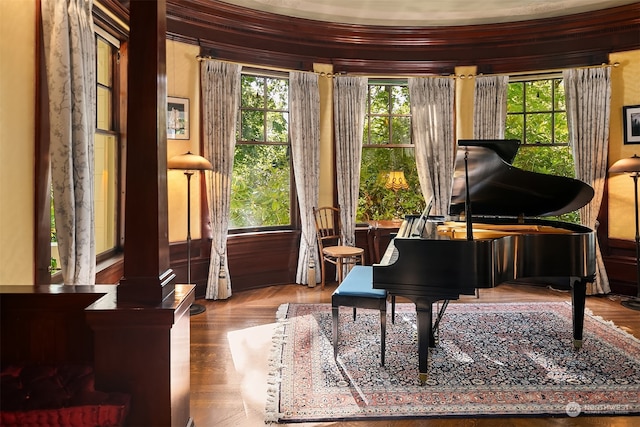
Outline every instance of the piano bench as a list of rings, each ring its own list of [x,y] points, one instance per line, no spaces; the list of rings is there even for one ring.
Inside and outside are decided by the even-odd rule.
[[[367,266],[355,265],[332,294],[332,323],[334,358],[337,358],[338,336],[339,308],[341,306],[353,307],[353,317],[355,322],[357,308],[370,309],[378,309],[380,313],[381,337],[381,366],[384,366],[385,354],[387,291],[383,289],[373,289],[373,266]]]

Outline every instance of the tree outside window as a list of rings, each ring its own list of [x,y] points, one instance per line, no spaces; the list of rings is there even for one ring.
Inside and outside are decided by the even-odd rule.
[[[408,85],[406,81],[377,81],[369,80],[367,106],[364,129],[360,184],[360,193],[357,214],[357,221],[389,219],[407,214],[419,213],[425,204],[419,185],[415,161],[414,147],[411,138],[411,120]],[[406,187],[395,190],[386,186],[391,171],[402,171],[406,179]]]
[[[291,170],[288,121],[288,79],[280,77],[243,74],[241,80],[241,104],[239,114],[239,125],[232,178],[231,189],[230,229],[267,229],[291,227],[292,194],[291,189]]]
[[[521,140],[521,146],[513,163],[517,167],[524,170],[559,176],[575,178],[575,171],[573,157],[569,141],[564,89],[562,78],[549,78],[537,80],[513,81],[509,83],[508,94],[505,138]],[[562,215],[557,219],[576,223],[580,221],[577,211]]]

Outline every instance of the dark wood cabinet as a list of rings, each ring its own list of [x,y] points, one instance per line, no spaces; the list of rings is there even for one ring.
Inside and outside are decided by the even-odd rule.
[[[369,221],[368,242],[370,253],[370,264],[379,263],[383,255],[391,240],[393,234],[397,233],[402,223],[402,220],[377,220],[377,221]]]

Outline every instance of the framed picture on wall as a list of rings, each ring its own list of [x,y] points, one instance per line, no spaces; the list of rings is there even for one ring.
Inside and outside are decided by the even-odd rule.
[[[640,144],[640,105],[635,105],[633,106],[624,106],[623,109],[624,135],[624,144]]]
[[[167,138],[170,139],[186,140],[190,139],[189,132],[189,98],[167,97]]]

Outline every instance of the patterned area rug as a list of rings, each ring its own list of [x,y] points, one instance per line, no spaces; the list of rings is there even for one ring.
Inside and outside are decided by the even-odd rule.
[[[353,321],[351,308],[343,307],[340,312],[340,341],[337,364],[333,357],[330,304],[289,304],[281,306],[277,314],[279,325],[275,331],[266,413],[266,422],[297,422],[457,416],[576,416],[584,414],[640,414],[640,341],[612,324],[590,314],[585,315],[584,342],[580,351],[573,350],[571,304],[561,303],[450,304],[440,326],[438,346],[429,353],[429,381],[421,387],[418,377],[418,367],[415,308],[413,304],[397,304],[395,325],[387,321],[387,348],[385,366],[380,368],[380,336],[378,311],[358,310],[357,320]]]

